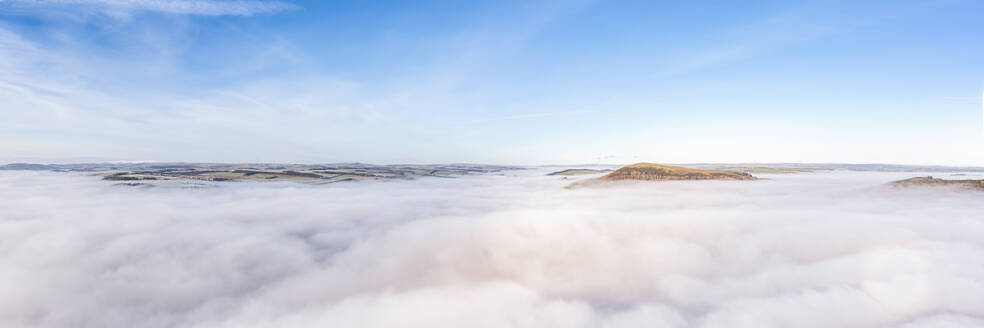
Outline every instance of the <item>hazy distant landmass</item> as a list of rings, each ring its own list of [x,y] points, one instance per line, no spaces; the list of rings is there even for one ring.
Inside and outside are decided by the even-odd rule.
[[[828,163],[724,163],[697,163],[695,164],[684,164],[680,166],[703,169],[729,171],[737,171],[751,173],[795,173],[837,170],[853,171],[900,172],[984,172],[984,167],[956,166],[926,165],[871,164],[850,164]]]
[[[11,164],[0,166],[0,170],[54,170],[58,169],[58,165],[39,164],[21,163],[15,163]]]
[[[611,172],[611,169],[589,169],[577,168],[575,169],[567,169],[559,171],[549,173],[548,176],[563,176],[584,175],[595,174]]]
[[[235,181],[289,181],[316,184],[321,184],[348,181],[412,179],[418,177],[449,177],[461,175],[489,173],[519,168],[503,166],[463,164],[433,165],[374,165],[357,163],[308,165],[300,164],[224,164],[194,163],[110,164],[25,164],[19,163],[0,166],[0,170],[47,170],[73,172],[92,172],[106,180],[126,182],[127,185],[137,185],[141,182],[160,180]]]
[[[162,169],[167,168],[207,168],[224,169],[240,167],[267,168],[303,168],[336,167],[360,168],[371,167],[397,167],[410,168],[433,167],[469,167],[476,168],[515,169],[517,166],[484,165],[480,164],[443,164],[421,165],[377,165],[361,163],[294,164],[256,163],[237,164],[219,163],[182,163],[92,163],[58,164],[16,163],[0,165],[0,170],[54,170],[91,171],[138,168]],[[753,173],[789,173],[836,170],[857,171],[907,172],[984,172],[984,167],[928,165],[870,164],[812,163],[685,163],[672,165],[682,167],[707,170],[730,171],[739,171]],[[553,173],[569,172],[578,174],[582,172],[602,173],[611,170],[602,168],[590,169],[585,167],[609,167],[613,165],[585,164],[584,165],[542,166],[568,168]]]
[[[376,165],[360,163],[311,164],[282,164],[260,163],[238,164],[208,163],[102,163],[56,164],[14,163],[0,166],[0,170],[41,170],[71,172],[89,172],[101,176],[106,180],[119,181],[134,185],[157,180],[236,181],[290,181],[304,183],[319,184],[349,181],[410,179],[420,177],[449,177],[461,175],[489,173],[522,168],[513,166],[470,164],[394,165]],[[756,178],[750,174],[801,173],[823,171],[934,172],[984,172],[983,167],[961,167],[876,164],[747,163],[727,164],[699,163],[695,164],[665,165],[649,163],[638,163],[623,167],[615,171],[590,165],[560,170],[547,174],[551,176],[571,177],[581,175],[608,173],[597,181],[632,180],[660,181],[667,180],[751,180]],[[927,181],[915,181],[908,184],[927,183],[941,179]],[[581,181],[577,184],[585,184],[589,181]]]
[[[765,166],[716,166],[711,168],[722,171],[750,173],[767,173],[771,174],[786,173],[804,173],[818,171],[814,169],[800,168],[774,167]]]

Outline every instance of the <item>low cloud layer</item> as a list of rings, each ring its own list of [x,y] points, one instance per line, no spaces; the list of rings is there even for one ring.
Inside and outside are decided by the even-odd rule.
[[[937,189],[891,189],[882,183],[914,174],[864,173],[781,174],[764,181],[631,184],[615,188],[565,190],[567,182],[534,170],[487,176],[374,183],[347,183],[314,187],[295,184],[234,183],[212,188],[182,188],[180,184],[149,188],[120,187],[89,176],[48,172],[0,172],[0,321],[14,327],[574,327],[980,327],[984,320],[984,193]]]

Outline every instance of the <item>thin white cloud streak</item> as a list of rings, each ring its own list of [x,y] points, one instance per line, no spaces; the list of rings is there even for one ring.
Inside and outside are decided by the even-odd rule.
[[[883,188],[881,183],[912,174],[865,173],[781,175],[765,181],[645,184],[609,189],[563,190],[567,181],[530,171],[491,176],[380,183],[355,183],[316,187],[288,184],[231,184],[205,189],[115,187],[91,177],[58,173],[0,172],[0,321],[14,327],[308,327],[312,326],[405,327],[846,327],[850,326],[973,327],[984,324],[984,225],[980,193],[945,190],[898,190]]]
[[[101,9],[113,13],[142,11],[174,14],[214,16],[234,15],[247,16],[259,14],[273,13],[297,8],[296,5],[280,1],[236,0],[226,1],[204,0],[176,0],[170,1],[158,0],[15,0],[5,2],[16,9],[25,10],[36,10],[55,7],[78,6]]]
[[[47,162],[43,156],[70,157],[94,157],[101,161],[142,159],[216,161],[268,161],[275,157],[297,161],[341,161],[345,159],[375,160],[370,155],[362,156],[359,150],[347,150],[346,158],[336,155],[343,147],[359,147],[351,139],[361,128],[384,119],[382,111],[356,97],[361,87],[358,83],[325,77],[253,79],[248,83],[218,86],[197,90],[131,90],[104,76],[128,66],[135,70],[149,70],[151,66],[170,66],[169,58],[152,58],[145,62],[86,62],[71,53],[53,51],[0,27],[0,112],[6,119],[0,121],[0,147],[4,152],[0,161],[18,157]],[[214,145],[203,140],[227,144],[217,153]],[[243,154],[261,154],[270,158],[247,158]],[[124,88],[133,92],[121,93],[118,88]],[[316,153],[319,158],[308,158]]]

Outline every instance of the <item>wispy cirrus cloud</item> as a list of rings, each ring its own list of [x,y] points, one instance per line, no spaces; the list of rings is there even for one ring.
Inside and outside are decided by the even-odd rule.
[[[259,14],[274,13],[298,8],[293,4],[281,1],[239,0],[220,1],[214,0],[176,0],[172,1],[160,0],[7,0],[0,3],[9,9],[25,11],[54,8],[77,7],[84,7],[88,9],[95,9],[114,14],[134,12],[155,12],[173,14],[211,16],[249,16]]]

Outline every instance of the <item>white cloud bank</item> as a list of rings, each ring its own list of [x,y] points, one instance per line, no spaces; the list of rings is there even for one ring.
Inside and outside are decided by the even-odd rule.
[[[59,173],[0,172],[0,320],[8,327],[804,327],[980,327],[984,319],[984,193],[943,190],[892,190],[880,184],[909,174],[787,174],[763,181],[644,184],[611,189],[562,189],[567,182],[535,172],[510,173],[520,176],[490,176],[380,183],[356,183],[314,187],[290,184],[232,184],[203,189],[117,187],[91,177]]]
[[[228,0],[224,1],[216,0],[9,0],[0,2],[5,3],[20,9],[41,8],[56,6],[79,6],[100,8],[110,12],[131,11],[142,11],[194,15],[213,16],[234,15],[249,16],[257,14],[273,13],[297,8],[294,4],[279,1],[239,0]]]

